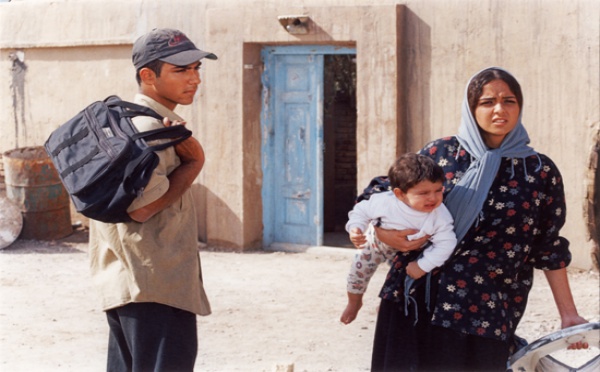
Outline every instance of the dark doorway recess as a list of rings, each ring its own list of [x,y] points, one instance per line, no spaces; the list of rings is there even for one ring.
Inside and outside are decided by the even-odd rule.
[[[356,56],[352,54],[326,55],[324,61],[324,179],[324,246],[352,247],[344,228],[347,221],[348,212],[352,209],[356,195],[357,176],[356,155]]]

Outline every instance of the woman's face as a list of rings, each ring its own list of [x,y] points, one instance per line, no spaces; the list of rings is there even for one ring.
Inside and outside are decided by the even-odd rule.
[[[491,81],[483,86],[482,93],[475,108],[475,118],[481,130],[482,136],[485,143],[489,148],[498,148],[508,133],[515,128],[520,112],[520,108],[515,95],[504,81],[499,79]]]

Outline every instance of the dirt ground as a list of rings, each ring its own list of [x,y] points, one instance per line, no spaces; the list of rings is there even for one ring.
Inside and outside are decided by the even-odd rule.
[[[345,305],[345,277],[354,253],[352,249],[316,247],[302,253],[263,252],[245,253],[217,252],[204,247],[201,254],[206,288],[213,308],[213,315],[198,318],[199,350],[196,371],[273,371],[284,366],[293,366],[293,371],[368,371],[378,301],[377,295],[387,268],[381,267],[371,282],[362,311],[355,322],[345,327],[338,320]],[[0,371],[105,371],[107,325],[88,274],[86,248],[87,233],[80,231],[63,240],[50,242],[19,240],[0,252]],[[559,319],[547,284],[542,274],[537,276],[526,315],[517,333],[531,341],[559,329]],[[599,278],[597,272],[570,271],[570,280],[580,314],[590,321],[599,321]],[[598,349],[567,353],[560,358],[574,367],[594,356]]]

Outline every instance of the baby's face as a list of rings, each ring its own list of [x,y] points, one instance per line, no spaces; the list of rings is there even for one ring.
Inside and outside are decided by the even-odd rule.
[[[443,200],[443,192],[444,188],[442,182],[437,182],[423,181],[411,188],[405,193],[398,189],[394,189],[395,195],[406,204],[417,211],[426,212],[431,212],[441,204]]]

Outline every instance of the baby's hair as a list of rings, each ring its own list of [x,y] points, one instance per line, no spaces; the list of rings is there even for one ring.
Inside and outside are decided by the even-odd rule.
[[[389,169],[388,175],[391,187],[399,189],[406,193],[411,188],[423,181],[429,181],[433,183],[438,182],[445,182],[444,170],[430,158],[426,156],[413,153],[407,153],[400,156]]]

